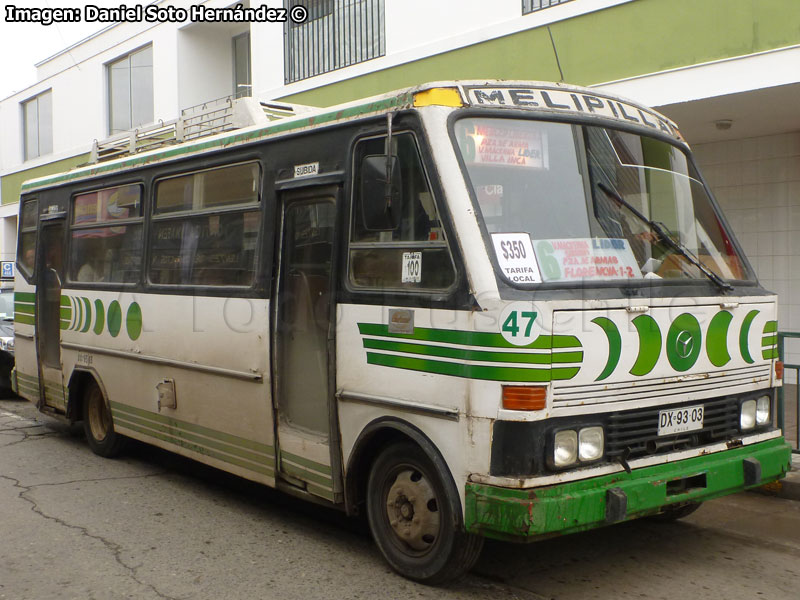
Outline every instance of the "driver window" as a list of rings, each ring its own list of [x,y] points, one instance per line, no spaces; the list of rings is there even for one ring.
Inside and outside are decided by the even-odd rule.
[[[396,157],[393,168],[399,169],[399,188],[389,201],[379,186],[368,189],[372,192],[365,195],[362,179],[367,177],[367,159],[372,159],[373,163],[385,154],[386,136],[362,140],[356,146],[354,157],[355,174],[349,257],[349,277],[352,285],[365,288],[405,290],[445,290],[455,282],[455,268],[445,237],[441,219],[420,156],[416,141],[412,133],[400,133],[392,136],[392,155]],[[391,214],[378,226],[365,215],[384,213]],[[390,204],[399,202],[399,207]],[[398,179],[395,173],[392,180]]]

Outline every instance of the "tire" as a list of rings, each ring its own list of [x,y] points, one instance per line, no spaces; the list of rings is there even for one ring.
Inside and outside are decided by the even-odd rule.
[[[650,517],[652,520],[662,522],[670,522],[678,520],[688,516],[696,511],[701,505],[701,503],[688,502],[686,503],[671,505],[663,508],[661,512]]]
[[[454,484],[444,464],[436,465],[419,446],[409,442],[391,445],[381,452],[371,466],[367,487],[367,515],[373,539],[390,566],[402,576],[429,585],[441,584],[464,575],[478,561],[484,538],[464,532],[460,501]]]
[[[118,457],[126,444],[127,438],[114,432],[112,416],[107,402],[98,384],[93,379],[87,386],[83,398],[82,412],[83,416],[83,426],[89,448],[96,454],[106,458]]]

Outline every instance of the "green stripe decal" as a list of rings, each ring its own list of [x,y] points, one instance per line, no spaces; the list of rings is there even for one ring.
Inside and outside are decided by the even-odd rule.
[[[777,333],[778,329],[778,325],[777,321],[773,320],[771,321],[767,321],[767,322],[764,327],[763,332],[764,334],[771,333]]]
[[[717,367],[721,367],[728,363],[731,359],[727,346],[727,338],[729,326],[733,318],[733,314],[727,311],[723,311],[716,314],[712,319],[708,327],[706,343],[706,349],[708,357],[712,364]]]
[[[607,337],[609,348],[607,362],[602,372],[595,380],[600,381],[608,378],[616,368],[620,360],[622,343],[620,334],[618,328],[614,322],[607,318],[603,317],[597,317],[590,322],[597,324],[603,330]]]
[[[739,342],[740,352],[743,359],[750,364],[754,363],[755,361],[750,354],[749,349],[749,333],[752,322],[759,313],[761,311],[755,310],[751,310],[745,317],[740,331]]]
[[[313,482],[320,485],[332,487],[332,482],[331,478],[323,476],[306,469],[290,464],[283,459],[281,462],[281,469],[290,475],[301,479],[305,481]]]
[[[366,338],[363,342],[364,347],[370,349],[391,351],[473,361],[525,363],[550,365],[550,353],[533,354],[527,353],[493,352],[447,347],[373,339]],[[580,362],[583,353],[577,352],[563,353],[568,354],[572,361],[564,360],[562,355],[562,362]]]
[[[15,313],[15,323],[30,325],[35,325],[35,318],[32,316],[26,315],[19,313]]]
[[[84,297],[82,299],[85,310],[85,321],[79,332],[85,333],[88,332],[91,326],[92,318],[92,313],[91,302],[88,298]]]
[[[660,330],[655,320],[648,315],[641,315],[632,320],[639,337],[639,352],[635,363],[630,373],[636,376],[642,376],[651,372],[655,366],[660,356],[662,338]]]
[[[27,292],[23,292],[15,291],[14,297],[15,301],[30,303],[35,303],[35,293]]]
[[[762,358],[768,360],[775,359],[779,358],[778,349],[776,348],[772,348],[770,349],[766,349],[762,351]]]
[[[313,461],[309,459],[281,450],[280,453],[281,457],[294,463],[297,465],[311,469],[320,473],[326,474],[330,476],[331,472],[331,466]]]
[[[35,315],[35,304],[24,303],[18,302],[20,301],[15,301],[14,305],[15,309],[15,313],[21,313],[29,315]]]
[[[266,465],[256,464],[217,452],[205,446],[192,443],[184,439],[164,434],[156,433],[147,428],[141,427],[132,423],[125,422],[124,418],[118,418],[114,416],[115,422],[118,422],[121,427],[167,442],[204,455],[251,471],[260,473],[269,477],[274,477],[274,469]]]
[[[334,502],[335,498],[334,493],[329,489],[321,488],[312,484],[307,484],[307,491],[315,495],[319,496],[328,500]]]
[[[28,375],[21,372],[17,371],[17,376],[19,379],[26,380],[36,383],[38,386],[38,380],[39,380],[38,376]]]
[[[777,335],[772,335],[774,336],[770,336],[762,338],[762,347],[771,346],[773,346],[777,344]]]
[[[222,432],[155,413],[112,401],[111,405],[112,411],[123,413],[148,419],[158,423],[164,424],[174,429],[187,431],[252,450],[256,452],[267,454],[274,457],[274,447]]]
[[[545,335],[540,336],[530,344],[526,346],[516,346],[507,341],[498,333],[477,332],[416,327],[413,334],[390,333],[386,324],[358,323],[359,332],[364,335],[409,339],[414,340],[496,348],[535,349],[575,348],[579,350],[582,346],[578,338],[574,336],[560,335],[549,336]]]
[[[266,456],[245,450],[239,447],[214,440],[182,430],[173,428],[165,424],[161,424],[149,419],[138,417],[115,410],[114,415],[115,421],[126,427],[131,424],[150,429],[156,432],[213,450],[217,450],[255,463],[274,467],[274,457],[270,455]]]
[[[96,316],[95,323],[93,330],[95,334],[99,335],[102,334],[105,324],[105,315],[104,306],[101,300],[97,299],[95,302],[95,312]]]
[[[367,352],[367,359],[368,364],[399,368],[409,370],[483,380],[517,382],[546,382],[552,380],[570,379],[578,373],[579,368],[559,368],[549,369],[502,367],[472,365],[375,353]]]

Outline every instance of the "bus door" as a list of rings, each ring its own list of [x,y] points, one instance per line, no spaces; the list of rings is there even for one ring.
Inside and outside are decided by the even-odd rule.
[[[277,282],[274,296],[273,374],[277,432],[277,469],[280,478],[313,494],[336,502],[341,498],[341,476],[334,396],[335,386],[335,250],[336,210],[339,188],[329,186],[283,193],[282,199],[282,221]]]
[[[35,269],[37,290],[36,299],[36,343],[39,372],[40,398],[39,408],[48,407],[60,412],[65,411],[65,397],[61,359],[60,329],[61,319],[61,290],[64,273],[64,218],[57,218],[42,222],[37,268]]]

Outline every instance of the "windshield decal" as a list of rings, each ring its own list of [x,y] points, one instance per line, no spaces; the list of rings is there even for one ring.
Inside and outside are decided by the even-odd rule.
[[[636,279],[642,278],[642,272],[627,240],[614,238],[576,238],[572,239],[535,240],[535,251],[545,280],[577,281],[582,280]]]
[[[493,233],[492,239],[498,263],[503,274],[511,281],[515,283],[541,283],[542,280],[529,233]]]

